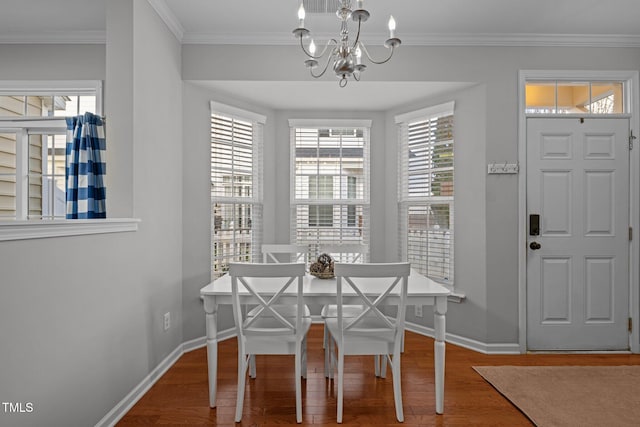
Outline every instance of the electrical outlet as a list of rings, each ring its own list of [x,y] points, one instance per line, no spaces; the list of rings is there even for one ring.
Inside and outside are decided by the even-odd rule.
[[[170,327],[170,312],[168,312],[164,314],[164,329],[165,331],[169,329]]]
[[[416,305],[415,307],[414,305],[415,311],[415,317],[423,317],[423,306],[421,305]]]

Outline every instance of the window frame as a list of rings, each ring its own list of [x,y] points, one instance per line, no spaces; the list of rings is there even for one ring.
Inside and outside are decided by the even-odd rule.
[[[624,78],[618,78],[606,79],[596,75],[579,77],[575,76],[570,78],[560,76],[551,78],[535,72],[542,77],[537,77],[532,75],[525,80],[521,95],[524,108],[525,117],[613,117],[628,116],[631,110],[630,81]],[[558,104],[559,96],[558,92],[560,88],[568,85],[578,87],[582,85],[586,88],[587,94],[587,100],[575,106],[589,107],[589,111],[580,112],[574,111],[566,111],[560,108]],[[604,84],[613,85],[620,84],[620,112],[593,112],[590,106],[601,99],[616,93],[611,89],[600,94],[594,95],[593,88]],[[554,104],[535,107],[527,106],[527,90],[529,84],[534,85],[545,85],[553,89]]]
[[[231,244],[249,251],[246,255],[253,261],[262,260],[261,248],[263,228],[261,211],[263,213],[263,193],[262,188],[264,180],[263,155],[264,140],[263,129],[266,122],[266,116],[224,104],[214,101],[210,101],[210,144],[211,153],[210,162],[211,170],[210,183],[211,189],[210,194],[211,218],[210,231],[211,239],[210,260],[211,270],[210,274],[212,281],[227,270],[221,269],[216,269],[217,262],[231,257],[230,261],[236,261],[234,257],[243,255],[233,250],[230,255],[225,255]],[[251,154],[251,194],[243,194],[242,185],[238,186],[238,194],[234,194],[235,184],[235,177],[243,177],[232,172],[229,181],[231,188],[230,194],[214,195],[214,175],[213,152],[214,147],[213,134],[213,125],[214,115],[221,116],[228,120],[251,124],[252,131]],[[250,212],[248,219],[251,232],[251,242],[249,247],[245,242],[227,242],[215,239],[216,234],[230,230],[222,227],[223,218],[220,219],[220,227],[214,210],[221,205],[231,205],[231,211],[235,215],[237,209]],[[241,228],[234,223],[232,231],[235,239],[235,232]],[[245,193],[250,191],[245,187]],[[240,217],[247,216],[240,213]],[[221,176],[224,182],[225,176]]]
[[[409,213],[412,209],[421,209],[425,210],[424,224],[418,224],[415,230],[426,233],[425,238],[426,252],[430,251],[428,237],[428,233],[438,233],[434,230],[430,230],[427,224],[428,218],[437,216],[437,211],[430,215],[427,211],[433,206],[447,204],[449,208],[448,229],[442,235],[441,243],[449,246],[447,261],[442,263],[447,265],[447,278],[435,277],[428,272],[429,265],[427,260],[424,265],[412,266],[427,276],[453,290],[455,279],[455,224],[454,220],[455,208],[455,185],[450,190],[452,195],[421,195],[411,194],[409,186],[409,126],[414,123],[425,122],[440,117],[452,117],[450,122],[455,123],[455,102],[452,101],[399,115],[395,117],[398,133],[398,209],[399,255],[401,260],[409,260],[409,248],[410,240],[409,233],[411,227]],[[453,145],[451,151],[453,158],[451,169],[453,184],[455,175],[455,135],[452,135],[451,141]],[[434,237],[434,245],[438,244]],[[426,260],[429,253],[425,253]]]
[[[371,155],[370,140],[371,120],[363,119],[289,119],[291,164],[290,169],[290,241],[294,243],[314,245],[318,247],[322,245],[351,244],[356,243],[368,245],[370,232],[370,159]],[[362,129],[363,147],[362,159],[363,163],[363,182],[358,184],[356,180],[356,188],[362,184],[362,197],[349,199],[349,175],[339,175],[345,177],[344,185],[333,183],[333,193],[344,192],[345,198],[328,199],[320,197],[315,199],[307,198],[297,198],[296,193],[296,129]],[[340,229],[339,237],[328,240],[321,239],[319,232],[315,237],[303,242],[298,241],[298,206],[315,206],[319,209],[323,206],[331,206],[333,210],[332,225],[320,223],[313,228],[329,230],[334,229]],[[362,222],[358,221],[357,214],[355,222],[349,220],[349,212],[358,210],[358,206],[361,206]],[[358,235],[353,239],[346,238],[341,234],[344,230],[351,230]],[[336,209],[339,210],[340,221],[336,222]],[[320,173],[312,176],[320,177],[328,175]],[[310,219],[311,209],[306,216]],[[338,175],[330,174],[334,178]]]
[[[22,219],[0,218],[0,241],[9,241],[71,236],[126,232],[133,232],[137,231],[140,219],[134,218],[112,218],[79,220],[81,219]],[[71,92],[81,95],[96,95],[96,115],[103,115],[103,82],[99,80],[32,80],[0,80],[0,95],[4,96],[17,95],[42,95],[48,93]],[[53,118],[38,116],[16,116],[14,117],[0,117],[0,128],[10,133],[23,132],[22,137],[28,140],[28,132],[22,129],[30,129],[35,133],[56,133],[66,129],[65,117],[58,116]],[[21,143],[20,147],[28,157],[28,146]],[[24,193],[24,188],[19,191]]]

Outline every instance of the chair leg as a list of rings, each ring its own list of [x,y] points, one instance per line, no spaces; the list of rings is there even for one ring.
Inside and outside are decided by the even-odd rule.
[[[385,355],[375,355],[374,357],[375,371],[375,376],[378,377],[382,378],[386,378],[387,360],[387,356]]]
[[[329,341],[332,341],[328,330],[325,325],[324,330],[323,344],[324,352],[324,373],[326,378],[331,378],[331,362],[330,364],[331,353],[330,349],[331,345]]]
[[[337,359],[338,367],[338,385],[337,408],[337,423],[342,423],[343,415],[343,395],[344,373],[344,354],[342,348],[338,346],[338,361]]]
[[[302,378],[306,379],[307,377],[307,344],[306,335],[303,339],[302,343],[301,354],[301,370],[302,370],[301,374]]]
[[[404,421],[402,401],[401,382],[400,356],[399,355],[394,355],[393,360],[391,364],[392,368],[393,383],[394,391],[394,397],[396,412],[397,419],[400,423]]]
[[[325,352],[328,365],[328,374],[326,375],[329,380],[334,379],[334,374],[336,367],[336,348],[335,341],[330,334],[328,337],[328,345],[327,343],[328,348]]]
[[[249,358],[249,374],[251,378],[255,379],[256,377],[256,362],[255,355],[250,355]]]
[[[240,422],[242,417],[243,407],[245,389],[245,385],[247,370],[250,356],[247,357],[241,349],[239,349],[238,368],[238,376],[237,397],[236,408],[235,421]]]
[[[388,361],[388,356],[386,355],[380,355],[380,377],[382,378],[386,378],[387,367]]]
[[[295,364],[295,370],[296,392],[296,417],[297,423],[302,423],[302,392],[301,388],[302,362],[302,343],[296,343]]]
[[[323,330],[323,349],[325,349],[327,345],[328,341],[328,330],[325,323]]]

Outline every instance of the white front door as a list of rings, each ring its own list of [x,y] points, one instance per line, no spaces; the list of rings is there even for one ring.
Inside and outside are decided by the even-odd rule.
[[[625,350],[629,348],[628,320],[629,316],[629,128],[629,121],[625,118],[527,118],[527,346],[529,350]]]

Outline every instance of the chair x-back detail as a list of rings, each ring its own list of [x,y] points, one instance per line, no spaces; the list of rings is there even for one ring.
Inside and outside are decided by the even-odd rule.
[[[307,245],[285,244],[262,244],[261,249],[263,256],[263,263],[278,263],[283,262],[283,258],[287,258],[285,262],[308,262],[308,256],[309,248]],[[283,257],[279,259],[278,254]],[[284,256],[288,254],[288,258]]]
[[[408,278],[410,271],[410,263],[374,263],[356,264],[336,263],[334,269],[337,280],[337,317],[324,319],[330,333],[331,359],[332,370],[337,363],[337,422],[342,423],[344,376],[344,358],[348,355],[382,355],[387,359],[382,363],[389,363],[392,370],[395,406],[397,420],[403,422],[400,362],[405,319]],[[363,307],[361,312],[352,317],[344,317],[345,299],[351,306],[356,299]],[[389,318],[380,310],[385,306],[397,306],[396,318]]]
[[[319,248],[319,252],[331,255],[335,262],[352,263],[364,263],[368,261],[368,244],[348,243],[346,244],[321,244]]]
[[[235,421],[240,423],[242,416],[247,370],[253,355],[295,354],[296,417],[298,423],[302,422],[302,386],[301,379],[303,375],[306,346],[306,335],[311,324],[311,318],[307,315],[308,311],[304,304],[303,295],[303,279],[305,272],[305,263],[256,264],[231,263],[229,273],[231,277],[233,310],[238,340],[238,386]],[[249,314],[243,314],[242,305],[247,303],[256,304]],[[293,307],[290,314],[283,314],[276,308],[282,305]]]

